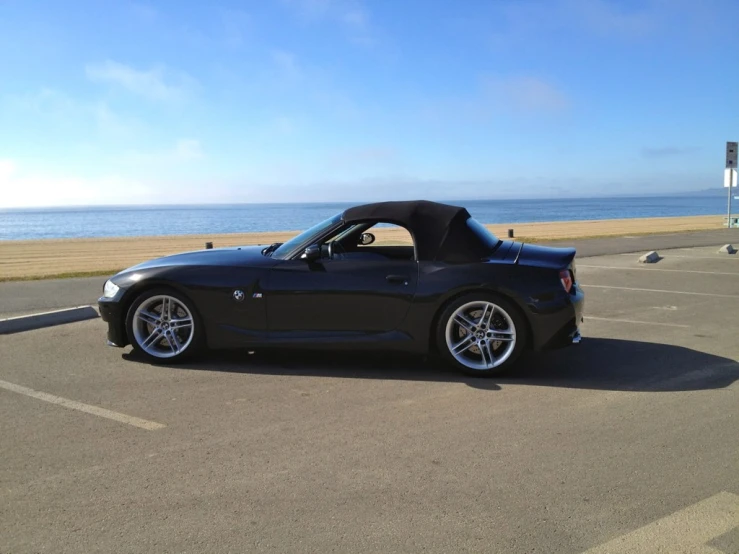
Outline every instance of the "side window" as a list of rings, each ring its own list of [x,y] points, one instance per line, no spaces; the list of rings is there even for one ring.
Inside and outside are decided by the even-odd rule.
[[[409,231],[404,227],[389,223],[377,223],[364,232],[369,233],[376,237],[374,241],[367,245],[360,245],[360,248],[370,248],[380,246],[413,246],[413,239]]]

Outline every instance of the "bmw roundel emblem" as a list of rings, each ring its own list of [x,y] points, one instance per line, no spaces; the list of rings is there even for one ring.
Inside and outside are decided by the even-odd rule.
[[[233,297],[236,301],[240,302],[244,300],[245,296],[244,292],[241,290],[235,290],[233,293]]]

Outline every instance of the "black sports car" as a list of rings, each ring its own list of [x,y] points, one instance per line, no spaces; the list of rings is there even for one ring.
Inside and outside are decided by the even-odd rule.
[[[576,280],[575,248],[552,248],[498,239],[470,215],[466,208],[426,201],[405,201],[368,204],[352,207],[320,223],[284,243],[261,246],[218,248],[167,256],[126,269],[107,281],[99,305],[102,317],[108,324],[108,344],[120,347],[129,344],[151,362],[178,362],[206,348],[222,348],[383,349],[425,354],[435,351],[456,368],[476,376],[496,373],[512,364],[525,348],[547,349],[579,342],[584,296]],[[413,245],[372,245],[385,224],[406,229]]]

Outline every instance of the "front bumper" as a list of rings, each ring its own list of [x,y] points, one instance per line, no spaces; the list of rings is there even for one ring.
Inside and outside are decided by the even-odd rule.
[[[125,323],[124,316],[121,304],[116,298],[109,298],[101,297],[98,301],[99,311],[102,319],[108,324],[107,339],[108,346],[123,347],[129,343],[125,327]]]

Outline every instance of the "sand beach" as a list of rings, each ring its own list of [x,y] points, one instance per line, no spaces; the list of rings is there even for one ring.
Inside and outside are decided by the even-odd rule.
[[[148,259],[180,252],[202,249],[207,241],[213,242],[214,247],[239,246],[283,242],[301,231],[297,230],[288,232],[230,234],[97,238],[0,241],[0,277],[2,281],[91,275],[111,273]],[[514,229],[515,239],[531,242],[540,242],[597,237],[642,235],[722,229],[725,222],[722,215],[705,216],[571,221],[566,222],[506,223],[485,225],[500,238],[507,238],[507,229]],[[378,239],[403,241],[403,237],[382,230],[377,233]]]

